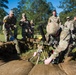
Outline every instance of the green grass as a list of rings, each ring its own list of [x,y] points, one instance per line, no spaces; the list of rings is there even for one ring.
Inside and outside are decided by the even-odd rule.
[[[20,55],[22,59],[27,60],[32,57],[34,52],[38,50],[37,49],[33,49],[28,51],[24,53],[23,53]],[[30,61],[35,64],[37,59],[37,56],[35,57]],[[0,41],[4,41],[4,35],[2,34],[0,34]],[[43,55],[41,54],[40,60],[42,60],[38,63],[43,64],[43,60],[42,62],[43,58]],[[47,47],[44,52],[45,58],[47,57],[47,49],[48,51]],[[20,39],[23,37],[20,35],[18,35],[17,38]],[[33,37],[40,37],[42,35],[38,35],[38,34]],[[76,48],[74,49],[73,50],[72,52],[76,52]],[[53,49],[51,47],[48,49]]]
[[[0,34],[0,41],[5,41],[5,39],[4,34]],[[34,34],[34,38],[37,38],[41,36],[41,35],[36,34],[35,36]],[[20,39],[23,37],[19,34],[18,36],[17,34],[17,38]]]
[[[0,34],[0,41],[4,41],[4,39],[5,39],[3,34]]]
[[[5,36],[2,34],[0,34],[0,41],[5,41]],[[18,35],[17,38],[20,39],[23,37],[20,35]]]

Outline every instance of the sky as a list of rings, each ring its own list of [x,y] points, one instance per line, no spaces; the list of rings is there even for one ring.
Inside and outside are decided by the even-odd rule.
[[[63,10],[57,7],[61,4],[58,2],[62,0],[47,0],[47,1],[52,3],[54,7],[55,7],[58,14]]]
[[[5,10],[9,13],[9,11],[13,8],[17,7],[18,3],[20,0],[8,0],[9,2],[9,4],[7,4],[8,6],[10,8]],[[62,0],[47,0],[47,2],[52,2],[53,5],[56,9],[58,14],[63,10],[57,7],[61,4],[58,2]]]

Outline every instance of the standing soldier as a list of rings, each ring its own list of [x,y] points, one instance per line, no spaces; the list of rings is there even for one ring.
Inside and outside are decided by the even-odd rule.
[[[46,34],[46,39],[49,44],[52,43],[53,40],[54,39],[56,44],[59,44],[57,43],[57,40],[59,40],[59,38],[57,37],[60,33],[61,32],[61,27],[60,26],[61,26],[60,18],[59,17],[57,17],[57,13],[56,13],[56,10],[53,10],[52,14],[54,15],[49,18],[47,27],[46,27],[47,34]],[[56,28],[58,32],[57,33],[53,33],[54,31],[56,31]],[[51,34],[53,33],[54,35]],[[51,23],[53,24],[51,25]],[[51,33],[51,31],[53,32]],[[55,35],[56,37],[54,37]],[[51,29],[50,28],[51,28]],[[52,31],[53,30],[53,31]],[[51,40],[50,40],[51,39]],[[53,43],[54,43],[54,42]]]
[[[68,28],[70,30],[71,34],[70,44],[68,48],[68,51],[72,50],[73,46],[73,41],[74,43],[73,36],[73,31],[74,29],[73,24],[73,20],[71,20],[69,16],[66,18],[67,20],[64,25],[64,28]]]
[[[3,27],[3,32],[5,36],[5,40],[6,42],[10,40],[10,36],[13,36],[13,40],[15,38],[17,38],[17,30],[16,21],[16,17],[14,16],[14,12],[11,10],[9,14],[10,15],[5,16],[3,20],[3,24],[4,22]],[[12,31],[13,29],[14,33],[13,35]]]
[[[72,33],[73,29],[73,22],[70,18],[69,16],[66,18],[67,20],[64,25],[64,29],[66,27],[71,30]]]
[[[62,52],[64,51],[67,50],[69,43],[70,43],[70,38],[71,38],[70,30],[68,28],[65,28],[62,31],[59,36],[60,38],[58,46],[55,48],[55,50],[54,50],[53,54],[48,58],[44,62],[45,64],[48,64],[57,58],[59,55]],[[57,62],[54,62],[54,63],[58,63],[59,61],[58,61],[59,59],[57,60]],[[57,32],[57,31],[54,31]],[[51,24],[52,25],[52,24]],[[57,29],[56,29],[57,30]],[[51,32],[52,32],[52,31]]]
[[[5,40],[6,42],[11,40],[12,41],[15,43],[15,47],[17,51],[18,54],[20,54],[20,50],[17,39],[16,40],[17,36],[17,30],[16,21],[16,17],[14,16],[14,12],[11,10],[9,14],[10,15],[5,16],[3,20],[4,24],[3,25],[3,31],[5,36]],[[11,32],[14,31],[14,34]]]
[[[53,53],[53,54],[44,61],[45,64],[48,64],[53,61],[55,62],[52,63],[60,63],[58,62],[63,60],[59,60],[60,56],[58,59],[57,58],[60,54],[66,50],[67,51],[68,46],[70,42],[71,36],[69,28],[65,27],[65,29],[64,27],[62,31],[60,25],[60,21],[59,18],[55,17],[56,12],[54,10],[53,13],[54,16],[50,17],[47,25],[47,33],[49,36],[50,34],[52,38],[53,36],[53,41],[51,37],[50,40],[52,40],[52,43],[54,43],[55,46],[54,40],[57,42],[57,46],[56,44],[55,49]],[[54,61],[55,59],[58,61]]]
[[[56,10],[53,10],[52,14],[54,14],[49,18],[48,23],[52,22],[59,23],[57,24],[61,25],[60,19],[61,18],[57,17],[57,13]]]
[[[19,24],[22,28],[22,36],[24,41],[26,38],[30,38],[32,36],[30,35],[31,29],[29,19],[28,21],[25,13],[22,13],[22,18],[19,23]]]

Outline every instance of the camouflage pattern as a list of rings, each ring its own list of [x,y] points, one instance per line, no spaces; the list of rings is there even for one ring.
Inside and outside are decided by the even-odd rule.
[[[25,38],[30,38],[31,37],[30,33],[31,31],[30,22],[28,20],[24,21],[24,19],[21,19],[19,23],[19,24],[22,28],[22,36],[25,40]]]
[[[64,51],[64,49],[65,51],[67,47],[68,47],[71,36],[70,32],[68,28],[63,28],[65,29],[61,32],[60,37],[59,45],[57,46],[54,52],[49,58],[44,61],[45,64],[48,64],[58,56],[60,52]]]
[[[16,22],[16,18],[14,17],[10,18],[8,14],[7,16],[4,17],[3,22],[4,22],[3,27],[3,32],[5,36],[5,40],[6,42],[9,41],[10,36],[14,36],[14,38],[17,38],[17,31]],[[11,32],[14,31],[14,33]]]
[[[53,22],[49,22],[47,26],[46,25],[46,30],[48,34],[52,34],[53,35],[57,33],[57,32],[60,28],[60,27],[57,23]]]
[[[46,36],[46,40],[49,44],[50,40],[49,42],[50,38],[50,35],[56,35],[58,31],[59,30],[61,25],[60,18],[55,15],[56,14],[56,10],[54,14],[53,12],[53,16],[50,17],[48,21],[48,23],[46,27],[46,31],[47,31]],[[51,39],[51,41],[52,41],[52,40]]]
[[[19,54],[21,53],[20,50],[19,44],[17,39],[16,38],[13,42],[15,43],[15,47],[18,55]]]
[[[7,42],[8,41],[14,41],[16,50],[17,50],[17,53],[20,54],[20,50],[17,39],[16,40],[17,36],[17,31],[16,20],[15,16],[11,17],[8,16],[11,14],[13,14],[12,10],[11,12],[10,10],[10,14],[6,16],[4,17],[3,22],[4,22],[3,27],[3,32],[5,36],[5,41]],[[12,36],[14,38],[11,40]]]
[[[74,20],[68,20],[70,21],[66,21],[64,25],[64,28],[68,28],[71,32],[71,35],[72,43],[75,42],[76,36],[76,21]]]
[[[59,54],[62,50],[63,51],[68,47],[71,35],[70,36],[70,31],[68,29],[64,29],[61,33],[60,35],[60,39],[59,44],[55,51],[59,52]],[[55,58],[55,57],[54,56],[54,58]]]
[[[48,21],[48,23],[53,22],[54,22],[60,25],[61,24],[60,19],[59,17],[55,16],[51,16]]]
[[[73,21],[71,20],[67,21],[66,21],[64,25],[64,27],[66,27],[72,31],[74,29],[73,26]]]

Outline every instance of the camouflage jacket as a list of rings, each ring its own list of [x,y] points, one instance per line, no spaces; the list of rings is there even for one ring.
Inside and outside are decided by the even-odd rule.
[[[50,22],[54,22],[59,24],[60,25],[61,25],[60,18],[56,16],[51,16],[48,21],[48,24]]]
[[[24,21],[22,18],[19,23],[20,26],[25,29],[31,29],[30,23],[29,20]]]
[[[71,32],[74,28],[73,25],[73,21],[69,20],[71,21],[66,21],[64,25],[64,28],[67,28],[71,30]]]
[[[5,24],[5,28],[7,28],[7,29],[11,27],[15,27],[13,26],[16,25],[16,17],[15,16],[11,18],[10,19],[9,15],[8,15],[4,17],[3,21]]]

